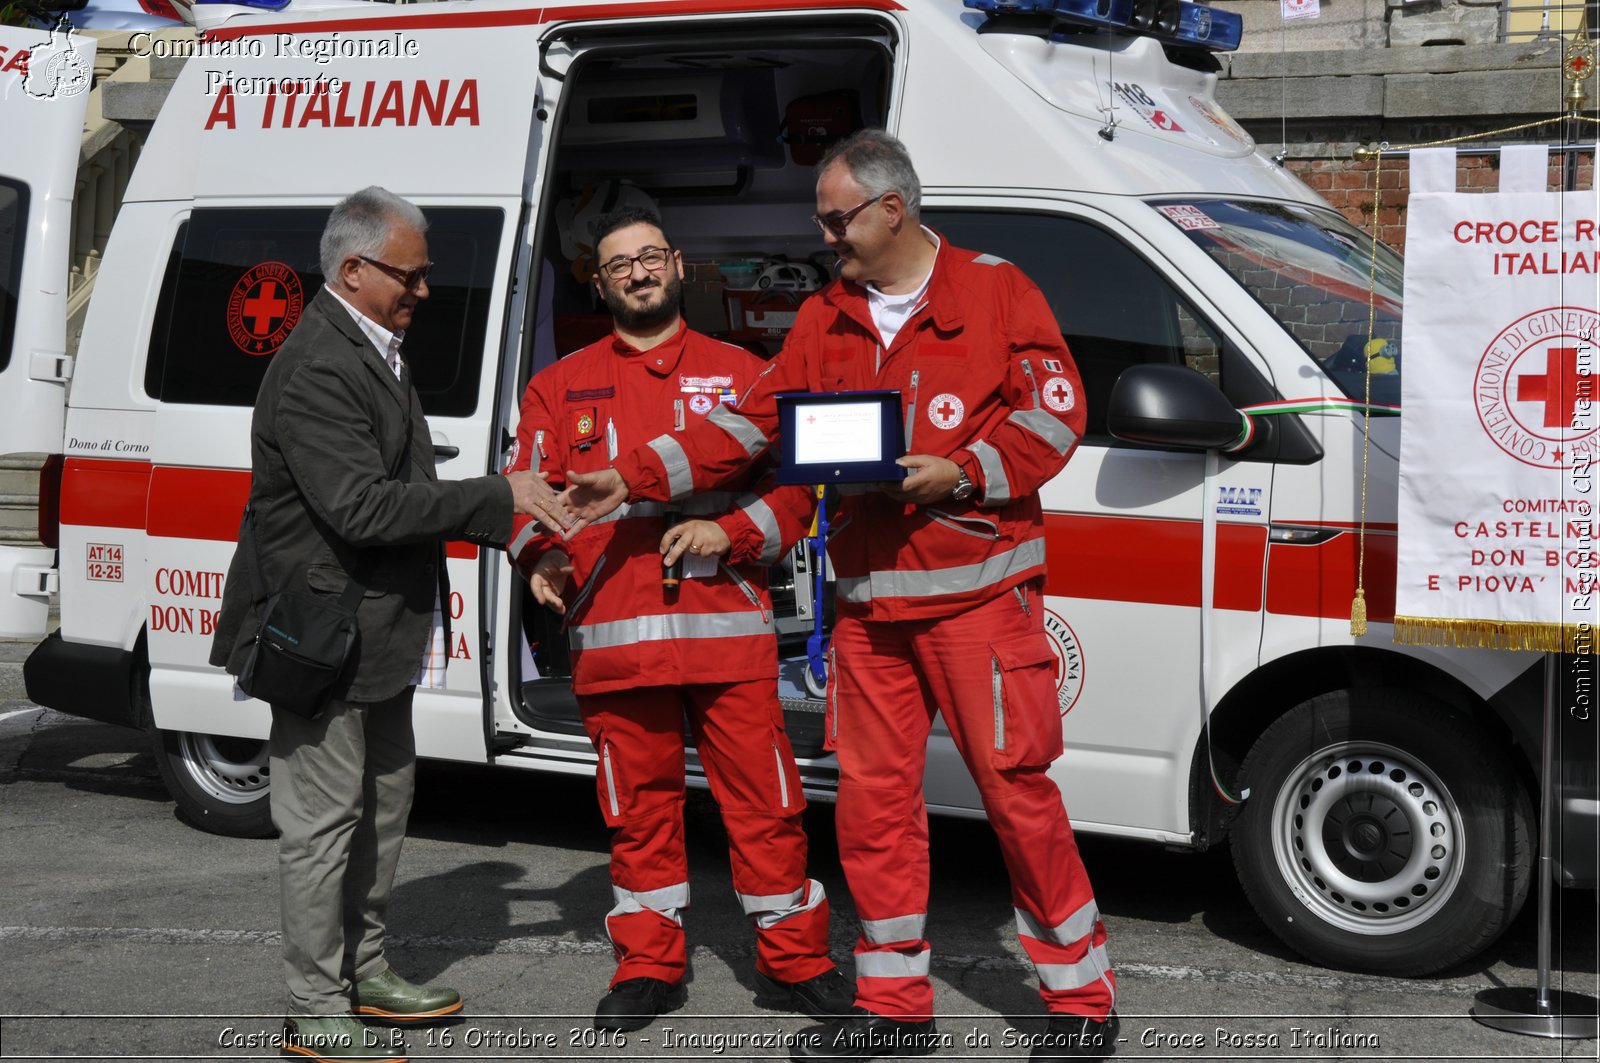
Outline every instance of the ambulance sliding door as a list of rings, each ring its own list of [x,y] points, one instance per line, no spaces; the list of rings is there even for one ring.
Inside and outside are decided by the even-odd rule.
[[[1054,650],[1067,754],[1053,768],[1076,824],[1173,841],[1188,834],[1188,770],[1201,725],[1202,543],[1205,536],[1205,454],[1119,444],[1106,431],[1106,401],[1116,377],[1128,366],[1150,362],[1189,365],[1230,392],[1230,373],[1262,386],[1206,303],[1140,236],[1108,213],[1044,203],[1036,210],[983,210],[941,205],[924,208],[928,222],[956,244],[993,253],[1014,262],[1041,287],[1056,315],[1085,387],[1088,422],[1084,441],[1061,474],[1042,488],[1048,563],[1044,624]],[[1260,637],[1262,562],[1266,545],[1271,463],[1223,462],[1216,499],[1211,646],[1254,662]],[[930,749],[929,802],[959,805],[970,782],[956,764],[935,776],[936,749]],[[1043,401],[1048,401],[1049,373],[1035,366]]]
[[[149,535],[151,692],[156,724],[164,729],[261,736],[268,726],[264,705],[232,705],[230,678],[206,664],[211,626],[248,489],[250,413],[260,378],[323,284],[317,244],[329,208],[343,196],[368,185],[381,185],[421,207],[429,220],[430,291],[405,339],[404,353],[428,418],[440,478],[466,478],[498,471],[501,453],[492,429],[502,419],[498,362],[511,294],[520,261],[518,243],[535,98],[536,12],[401,14],[379,6],[330,21],[247,22],[209,34],[228,54],[191,60],[173,91],[205,97],[194,208],[166,279],[163,365],[152,355],[145,386],[160,400],[153,449]],[[415,721],[419,753],[478,761],[486,758],[482,569],[503,564],[503,554],[463,543],[448,546],[452,634],[446,691],[418,691]]]

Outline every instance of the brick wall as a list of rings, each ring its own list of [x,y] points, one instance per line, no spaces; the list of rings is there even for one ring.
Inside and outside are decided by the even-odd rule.
[[[1342,212],[1348,220],[1371,233],[1375,198],[1377,202],[1377,227],[1380,240],[1398,250],[1404,250],[1406,205],[1409,194],[1409,165],[1406,157],[1385,157],[1380,167],[1376,161],[1347,158],[1306,158],[1286,160],[1285,166]],[[1499,153],[1457,155],[1457,190],[1465,192],[1497,192],[1499,185]],[[1594,188],[1594,154],[1580,152],[1577,156],[1576,190],[1588,190]],[[1553,151],[1550,158],[1549,189],[1564,188],[1566,157]]]

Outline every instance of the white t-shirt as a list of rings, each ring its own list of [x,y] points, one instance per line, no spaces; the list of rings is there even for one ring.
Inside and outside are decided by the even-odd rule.
[[[923,303],[931,280],[932,267],[914,291],[903,295],[886,294],[870,283],[866,285],[870,312],[875,326],[879,333],[884,351],[891,347],[898,332]],[[933,243],[937,254],[940,238],[925,226],[921,229]]]

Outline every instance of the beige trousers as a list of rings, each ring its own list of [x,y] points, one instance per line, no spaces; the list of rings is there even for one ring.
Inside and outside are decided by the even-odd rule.
[[[274,708],[269,746],[272,818],[280,833],[279,860],[280,896],[285,968],[291,1013],[309,1015],[349,1013],[353,982],[384,971],[383,942],[387,907],[411,807],[415,776],[415,745],[411,714],[414,687],[386,701],[370,703],[334,702],[314,721]]]

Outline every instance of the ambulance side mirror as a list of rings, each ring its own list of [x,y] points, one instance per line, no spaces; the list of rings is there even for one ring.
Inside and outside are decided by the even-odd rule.
[[[1122,371],[1113,386],[1107,404],[1107,428],[1114,437],[1123,441],[1189,449],[1229,449],[1240,445],[1243,417],[1214,383],[1197,371],[1181,365],[1151,363],[1132,366]]]

